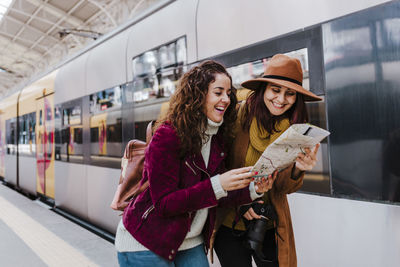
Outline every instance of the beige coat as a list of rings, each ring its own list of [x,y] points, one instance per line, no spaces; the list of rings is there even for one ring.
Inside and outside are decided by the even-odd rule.
[[[278,241],[278,258],[280,267],[296,267],[297,263],[295,243],[290,211],[287,199],[287,194],[297,191],[303,184],[304,171],[297,180],[292,179],[291,176],[293,165],[292,165],[278,173],[278,175],[270,192],[270,199],[276,210],[278,217],[278,225],[277,230],[282,240],[278,237],[276,237]],[[233,145],[232,151],[229,153],[232,157],[230,167],[235,168],[244,166],[245,158],[249,143],[249,133],[241,130],[240,126]],[[213,247],[213,243],[217,231],[224,216],[224,210],[221,210],[218,215],[216,225],[211,240],[211,250]],[[211,253],[211,259],[214,257]]]

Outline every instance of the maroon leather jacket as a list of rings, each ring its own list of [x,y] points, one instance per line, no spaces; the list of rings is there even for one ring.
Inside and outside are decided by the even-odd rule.
[[[203,208],[210,208],[208,216],[203,232],[206,247],[209,248],[209,242],[215,222],[217,205],[228,206],[236,206],[251,202],[250,194],[248,188],[236,191],[228,192],[228,196],[217,200],[209,178],[225,171],[225,160],[226,154],[223,148],[222,135],[218,133],[212,137],[209,163],[206,169],[202,154],[188,156],[183,159],[179,159],[179,138],[171,125],[163,124],[155,133],[146,151],[142,183],[149,179],[149,187],[132,201],[125,210],[123,216],[123,222],[125,227],[136,240],[153,252],[170,261],[174,260],[177,251],[189,230],[196,211]]]

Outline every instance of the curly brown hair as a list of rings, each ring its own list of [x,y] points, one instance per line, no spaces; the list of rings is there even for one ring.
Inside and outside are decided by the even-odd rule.
[[[222,132],[224,139],[224,143],[230,142],[233,137],[233,129],[235,121],[237,117],[236,104],[237,104],[236,91],[232,84],[232,78],[223,65],[213,60],[207,60],[189,70],[183,76],[179,81],[177,88],[173,96],[171,97],[169,109],[164,120],[172,125],[181,141],[180,152],[181,157],[188,155],[200,153],[203,142],[206,138],[210,138],[205,133],[208,123],[207,117],[204,110],[209,84],[214,82],[217,74],[224,74],[230,79],[231,83],[230,105],[225,112],[224,117],[224,121],[218,130]]]

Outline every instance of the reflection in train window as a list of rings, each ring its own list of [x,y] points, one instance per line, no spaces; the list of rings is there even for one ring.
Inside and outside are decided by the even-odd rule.
[[[6,136],[7,154],[15,154],[17,146],[16,145],[16,130],[17,132],[16,118],[13,118],[6,120]]]
[[[186,48],[186,38],[184,37],[177,40],[161,46],[136,57],[132,61],[133,75],[134,79],[132,83],[132,87],[125,88],[124,92],[125,96],[123,97],[124,101],[137,103],[147,101],[153,99],[171,96],[175,90],[177,81],[186,69],[185,65],[187,61]]]
[[[135,122],[135,139],[137,139],[146,142],[146,133],[147,127],[150,121],[144,121],[140,122]]]
[[[122,126],[121,103],[121,87],[118,86],[90,95],[90,110],[91,114],[90,119],[90,146],[91,164],[99,166],[116,168],[120,168],[120,160],[122,153]]]
[[[82,122],[82,108],[81,99],[77,99],[67,103],[56,105],[54,109],[55,141],[55,159],[68,162],[79,163],[83,163],[83,136],[82,131],[83,127]]]
[[[89,99],[90,103],[90,112],[93,113],[98,113],[98,112],[106,110],[110,108],[121,106],[121,90],[122,90],[120,86],[115,86],[117,87],[107,89],[97,93],[90,95]]]
[[[36,149],[35,145],[36,139],[35,141],[36,117],[36,112],[31,112],[33,113],[26,114],[19,117],[19,139],[18,144],[19,144],[18,148],[20,156],[21,155],[25,155],[34,156],[35,154]]]
[[[79,105],[80,106],[76,106],[63,109],[63,124],[64,126],[69,125],[74,125],[81,124],[81,106]]]
[[[306,172],[302,189],[302,191],[322,193],[323,194],[330,194],[329,166],[328,157],[327,138],[322,142],[317,156],[318,160],[317,166],[312,171]],[[242,88],[240,84],[246,80],[262,76],[265,68],[271,58],[263,58],[258,60],[227,68],[232,77],[233,85],[238,89],[238,99],[241,100],[245,99],[248,95],[248,90]],[[325,101],[321,101],[316,103],[307,103],[310,123],[325,129],[327,128],[325,105]],[[303,87],[309,90],[309,75],[308,52],[307,48],[296,50],[285,54],[289,56],[294,57],[300,60],[303,70]]]

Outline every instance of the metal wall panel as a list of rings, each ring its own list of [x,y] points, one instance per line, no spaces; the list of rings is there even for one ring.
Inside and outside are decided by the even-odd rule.
[[[293,193],[288,196],[295,236],[298,266],[386,266],[398,266],[400,261],[399,245],[400,241],[400,206],[375,203],[369,202],[318,196],[306,194]]]
[[[88,59],[89,53],[86,53],[61,67],[55,79],[55,83],[54,87],[55,93],[54,100],[54,104],[59,104],[74,99],[79,98],[86,95],[86,63]]]
[[[119,216],[122,212],[112,210],[110,207],[111,202],[118,185],[120,174],[120,170],[100,167],[92,166],[87,166],[87,183],[88,185],[86,194],[88,199],[88,217],[89,221],[102,228],[112,233],[116,232],[117,227],[119,220],[123,217]]]
[[[89,52],[89,56],[86,67],[86,86],[87,90],[85,95],[89,95],[112,87],[126,83],[126,61],[127,31],[124,31],[96,47]]]
[[[371,200],[385,200],[400,202],[400,163],[399,159],[400,145],[400,40],[399,36],[400,28],[400,2],[396,1],[391,3],[367,10],[323,25],[323,37],[324,47],[329,130],[331,131],[330,144],[331,174],[334,194],[366,199]]]
[[[55,164],[56,175],[55,184],[55,202],[56,206],[62,209],[70,212],[75,215],[76,215],[85,220],[88,220],[88,207],[87,184],[86,166],[81,164],[68,163],[64,162],[56,161]]]
[[[19,185],[23,190],[27,191],[32,194],[36,195],[36,184],[37,180],[36,175],[37,172],[36,157],[32,157],[22,156],[20,154],[19,159],[19,167],[20,165],[19,174]]]
[[[292,1],[268,0],[270,1],[260,0],[245,1],[239,0],[200,0],[198,11],[197,18],[198,48],[199,46],[198,58],[199,60],[268,39],[283,35],[304,28],[344,15],[385,2],[381,0],[322,0],[316,1],[312,0]]]

